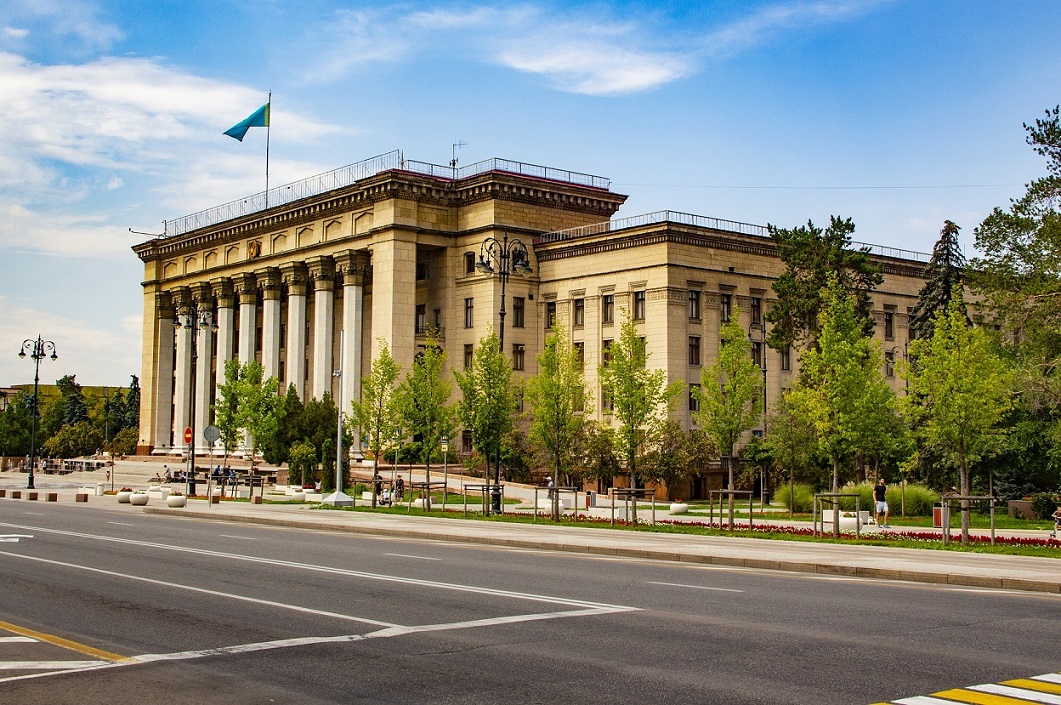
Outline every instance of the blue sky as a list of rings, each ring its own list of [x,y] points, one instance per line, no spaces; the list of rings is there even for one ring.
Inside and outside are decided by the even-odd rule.
[[[0,0],[0,385],[32,381],[32,363],[16,357],[21,340],[41,335],[56,342],[61,359],[41,363],[44,381],[71,372],[84,384],[124,385],[140,368],[143,269],[129,247],[147,238],[128,231],[160,232],[162,222],[263,190],[265,130],[252,130],[241,144],[221,134],[273,96],[270,184],[279,185],[399,148],[411,159],[446,164],[456,141],[468,143],[456,153],[463,165],[494,156],[610,177],[614,190],[631,195],[619,217],[666,209],[760,224],[826,223],[831,214],[854,218],[858,241],[929,252],[945,218],[959,223],[969,253],[975,227],[994,206],[1004,206],[1045,168],[1024,142],[1022,126],[1061,101],[1061,3],[1052,1],[838,0],[655,2],[364,3],[321,0],[170,0],[140,1]]]

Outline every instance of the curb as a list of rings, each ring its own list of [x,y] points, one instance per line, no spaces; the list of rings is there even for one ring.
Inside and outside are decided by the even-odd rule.
[[[830,563],[797,562],[756,558],[745,558],[643,549],[553,542],[539,539],[494,538],[486,536],[455,536],[414,529],[359,525],[342,525],[310,519],[291,519],[262,516],[234,515],[193,510],[144,507],[143,512],[149,514],[325,531],[510,547],[618,557],[690,563],[786,572],[792,572],[911,582],[927,584],[943,584],[967,587],[1061,594],[1061,582],[921,571],[897,570]]]

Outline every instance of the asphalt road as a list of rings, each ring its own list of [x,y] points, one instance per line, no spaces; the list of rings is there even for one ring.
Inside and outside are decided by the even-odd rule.
[[[849,703],[862,705],[971,684],[1060,670],[1054,636],[1061,632],[1061,597],[1051,595],[759,571],[284,529],[65,507],[61,505],[2,503],[0,518],[0,704],[240,703]]]

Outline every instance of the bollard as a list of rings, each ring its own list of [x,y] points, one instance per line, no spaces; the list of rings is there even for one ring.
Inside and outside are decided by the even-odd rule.
[[[46,496],[46,501],[49,502],[57,502],[58,498],[58,493],[47,493]]]
[[[88,494],[84,493],[78,493],[75,497],[75,502],[81,502],[88,503]]]
[[[212,504],[219,504],[220,502],[220,497],[221,496],[212,494],[209,499],[211,505]]]

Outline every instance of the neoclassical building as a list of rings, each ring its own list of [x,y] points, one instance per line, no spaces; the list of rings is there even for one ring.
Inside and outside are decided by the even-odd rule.
[[[257,360],[286,387],[293,384],[304,399],[330,393],[349,408],[382,340],[406,371],[429,332],[436,331],[452,367],[467,365],[480,339],[499,323],[500,279],[475,270],[485,239],[519,239],[529,249],[529,276],[509,278],[506,291],[505,349],[518,375],[532,375],[549,326],[564,324],[584,357],[587,382],[597,388],[597,366],[618,334],[624,310],[631,313],[647,342],[651,366],[665,368],[669,380],[696,386],[702,369],[717,357],[720,325],[739,305],[741,321],[755,342],[764,337],[763,313],[771,306],[771,283],[784,269],[764,226],[666,211],[636,217],[613,218],[627,197],[612,191],[606,178],[498,159],[456,169],[407,160],[395,152],[167,223],[165,235],[133,247],[145,265],[142,403],[139,453],[178,454],[185,450],[184,429],[194,425],[202,451],[201,429],[212,421],[211,405],[227,359]],[[903,355],[908,341],[907,315],[915,304],[927,255],[869,246],[885,273],[884,283],[873,295],[877,332],[889,359]],[[770,400],[793,383],[797,361],[792,354],[755,343],[754,354],[764,368]],[[195,308],[217,324],[197,330],[174,326],[175,315]],[[688,428],[694,403],[691,393],[676,412]],[[600,420],[610,418],[597,389],[592,414]]]

